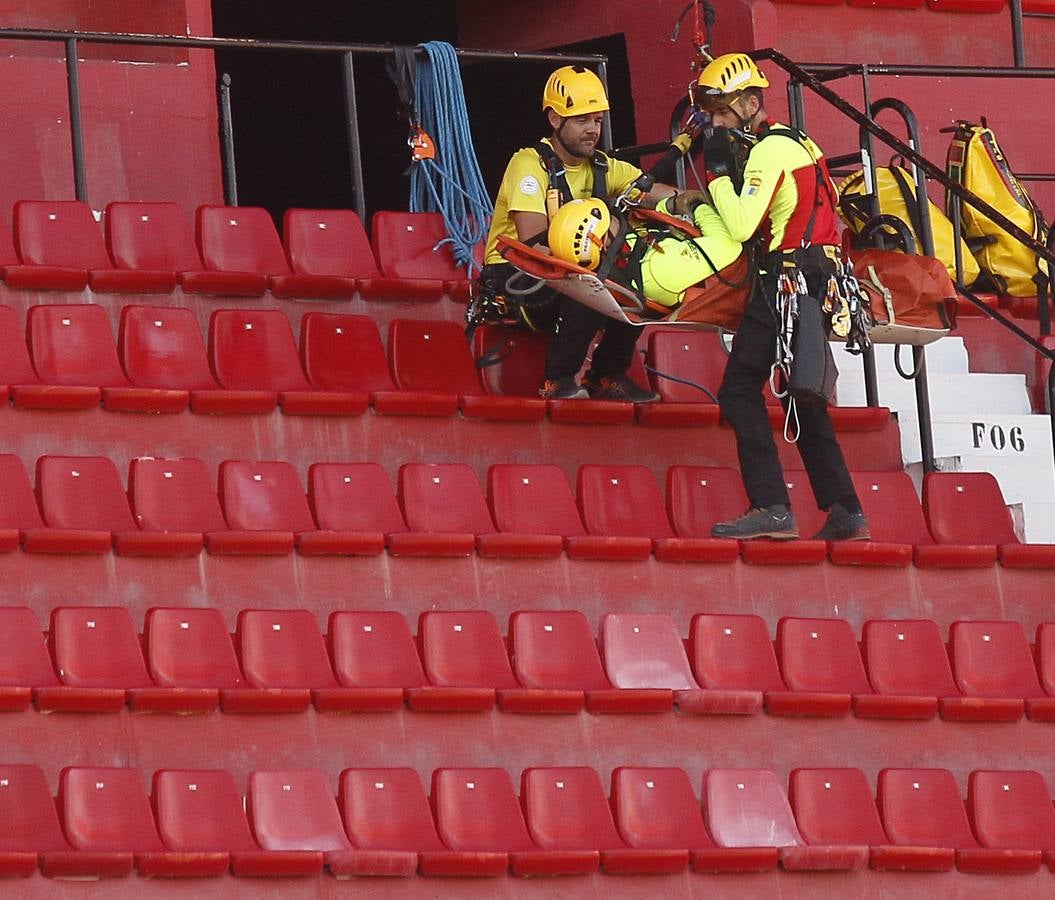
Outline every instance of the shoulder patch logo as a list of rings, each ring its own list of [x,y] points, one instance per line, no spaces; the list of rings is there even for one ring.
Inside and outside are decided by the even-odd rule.
[[[520,193],[530,196],[537,194],[540,189],[540,185],[538,181],[535,177],[528,175],[521,179],[519,186]]]

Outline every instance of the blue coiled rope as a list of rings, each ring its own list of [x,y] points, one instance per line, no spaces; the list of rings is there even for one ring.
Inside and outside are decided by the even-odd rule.
[[[422,44],[426,56],[417,60],[415,78],[415,105],[423,129],[436,143],[435,159],[423,159],[414,164],[411,174],[410,210],[414,212],[441,212],[449,238],[437,244],[450,243],[456,263],[466,268],[470,278],[480,265],[474,257],[474,248],[485,240],[493,212],[493,205],[484,184],[474,149],[456,52],[450,43],[433,41]]]

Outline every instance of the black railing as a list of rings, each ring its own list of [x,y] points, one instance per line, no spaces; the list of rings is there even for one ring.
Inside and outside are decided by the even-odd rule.
[[[25,29],[0,29],[0,40],[63,43],[65,51],[70,128],[70,140],[73,162],[75,198],[85,201],[88,195],[80,98],[78,44],[138,45],[255,53],[293,53],[341,57],[345,103],[342,114],[346,125],[349,149],[348,170],[354,193],[356,212],[365,220],[364,178],[362,167],[362,148],[358,125],[355,77],[355,57],[360,56],[391,56],[396,51],[392,44],[347,43],[158,35]],[[489,60],[578,63],[594,66],[607,88],[607,57],[603,55],[470,49],[457,49],[458,59],[473,61]],[[230,101],[230,79],[220,74],[218,82],[218,100],[221,135],[221,161],[226,199],[230,205],[237,205],[237,185]],[[601,144],[606,149],[611,146],[610,116],[606,112]],[[415,53],[425,53],[419,47]]]
[[[813,63],[797,64],[772,48],[751,53],[755,59],[771,61],[789,74],[788,99],[792,124],[804,128],[805,114],[801,89],[806,88],[857,124],[860,128],[862,164],[867,167],[871,185],[876,184],[871,142],[874,137],[894,150],[912,166],[925,234],[920,236],[924,253],[934,254],[929,224],[929,205],[926,201],[926,176],[936,181],[954,198],[954,246],[958,246],[960,234],[958,208],[964,203],[978,210],[1048,263],[1051,284],[1055,287],[1055,249],[1022,229],[981,198],[948,176],[945,170],[924,157],[920,151],[918,137],[910,126],[909,142],[903,141],[875,121],[874,114],[885,108],[893,108],[892,101],[870,102],[870,78],[879,75],[926,77],[1055,78],[1055,68],[945,66],[916,66],[873,64],[842,65]],[[989,317],[1027,343],[1040,355],[1055,363],[1055,353],[1011,320],[984,304],[963,282],[962,260],[956,251],[956,287],[960,294]],[[917,347],[917,410],[920,424],[922,461],[925,471],[934,470],[933,447],[926,446],[930,439],[930,411],[925,392],[918,387],[925,376],[925,351]],[[872,114],[857,109],[823,82],[854,76],[861,76],[864,99]],[[1054,364],[1046,386],[1054,450],[1055,442],[1055,371]],[[1055,176],[1043,175],[1044,180],[1055,180]],[[1042,314],[1041,322],[1049,321]]]

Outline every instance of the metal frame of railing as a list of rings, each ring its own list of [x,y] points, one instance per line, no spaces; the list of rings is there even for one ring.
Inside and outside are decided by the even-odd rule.
[[[80,96],[78,46],[82,44],[139,45],[212,50],[232,50],[254,53],[294,53],[341,57],[345,105],[344,113],[349,145],[349,169],[357,213],[365,220],[364,181],[356,99],[355,56],[392,56],[396,49],[390,44],[348,43],[250,39],[26,29],[0,29],[0,40],[60,43],[64,45],[75,195],[78,200],[87,200],[87,181]],[[469,61],[493,60],[577,63],[594,66],[607,89],[607,57],[600,54],[578,54],[467,49],[457,49],[458,59]],[[221,135],[221,161],[226,202],[237,206],[237,183],[230,97],[231,79],[225,74],[218,77],[218,98]],[[610,116],[606,112],[601,145],[607,150],[611,145]]]
[[[923,253],[933,255],[927,198],[927,176],[939,183],[955,198],[953,221],[956,237],[960,235],[959,206],[965,203],[980,211],[1048,263],[1053,289],[1055,285],[1055,247],[1037,240],[1008,219],[988,203],[949,177],[944,170],[922,155],[914,119],[904,102],[894,100],[870,101],[870,77],[882,75],[924,77],[1055,78],[1055,68],[947,66],[913,66],[858,63],[847,65],[812,63],[797,64],[772,48],[751,53],[756,60],[769,60],[789,74],[788,101],[791,121],[797,127],[804,127],[803,87],[807,89],[859,125],[861,136],[861,161],[870,185],[875,185],[873,138],[880,140],[911,164],[924,225],[920,236]],[[964,285],[958,240],[953,240],[956,247],[956,288],[966,299],[1053,363],[1046,385],[1053,442],[1055,446],[1055,353],[1008,318],[987,306]],[[929,403],[925,387],[925,350],[914,347],[917,408],[920,428],[922,461],[926,472],[934,469]],[[869,113],[862,112],[823,83],[855,75],[861,76],[864,101]],[[908,142],[903,141],[875,122],[875,114],[882,110],[895,108],[902,116],[910,133]],[[1021,176],[1034,180],[1055,180],[1055,176],[1043,174]],[[1012,0],[1020,11],[1020,0]]]

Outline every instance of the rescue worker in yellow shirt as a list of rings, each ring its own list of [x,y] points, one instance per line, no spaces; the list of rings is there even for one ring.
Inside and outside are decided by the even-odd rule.
[[[543,92],[542,107],[551,128],[551,135],[534,146],[518,150],[508,164],[499,189],[487,242],[481,283],[486,291],[502,295],[514,270],[499,254],[498,237],[502,235],[528,243],[544,241],[550,220],[561,204],[582,198],[615,198],[627,191],[642,174],[640,168],[597,151],[605,111],[609,109],[608,99],[598,75],[580,66],[564,66],[551,73]],[[539,396],[552,399],[593,398],[644,403],[658,401],[659,395],[636,384],[627,376],[639,332],[636,327],[610,319],[544,286],[523,299],[524,320],[539,331],[551,329],[537,319],[557,315],[556,330],[548,350]],[[575,380],[598,329],[604,330],[581,386]],[[657,184],[643,198],[646,204],[675,193],[673,188]]]
[[[741,473],[751,507],[741,518],[714,526],[714,537],[789,539],[799,537],[763,396],[763,386],[773,371],[780,325],[777,308],[779,278],[784,273],[796,283],[801,272],[806,290],[797,294],[799,305],[822,302],[837,266],[836,193],[820,148],[802,133],[767,119],[763,92],[770,82],[746,53],[720,55],[703,69],[694,90],[694,102],[710,112],[716,132],[705,142],[705,163],[714,177],[707,188],[715,208],[734,239],[746,242],[759,233],[763,241],[759,279],[734,342],[718,397],[723,416],[734,427]],[[819,507],[829,514],[816,540],[868,540],[868,525],[831,423],[826,402],[798,402],[798,448]],[[747,149],[746,162],[737,161],[737,146]]]

